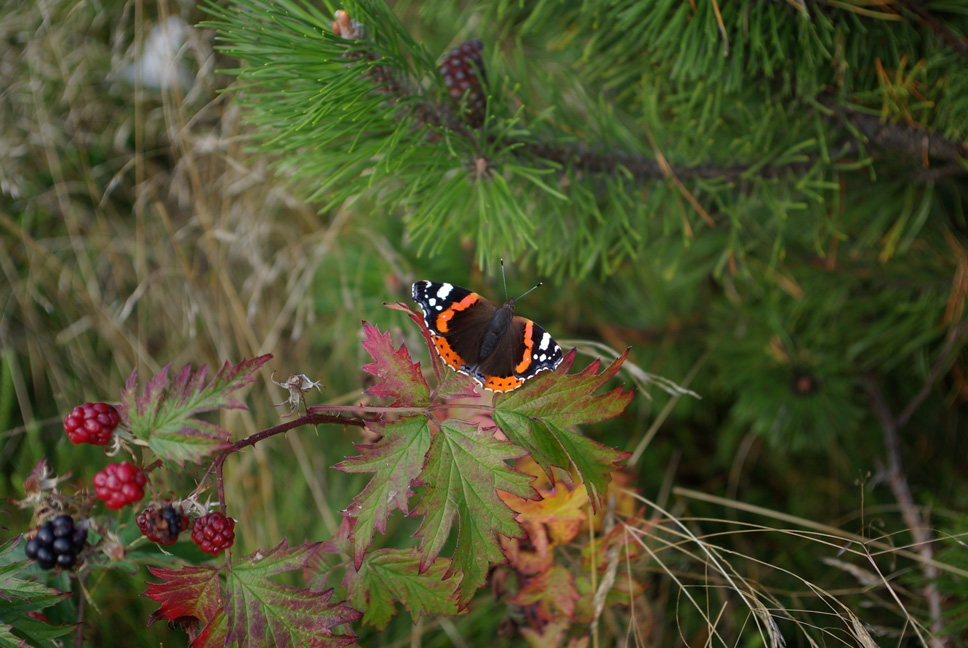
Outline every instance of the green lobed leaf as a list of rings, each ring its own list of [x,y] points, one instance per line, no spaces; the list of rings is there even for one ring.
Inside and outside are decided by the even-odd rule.
[[[350,473],[375,473],[373,477],[361,493],[355,497],[351,506],[343,512],[344,516],[357,519],[349,536],[354,549],[354,566],[359,570],[366,550],[371,543],[374,529],[385,533],[387,519],[394,509],[399,509],[407,514],[409,510],[408,500],[413,495],[412,486],[423,468],[427,453],[431,446],[431,431],[427,417],[405,417],[389,424],[367,423],[367,427],[384,436],[377,444],[362,444],[355,446],[362,454],[346,459],[334,467],[339,470]]]
[[[458,591],[462,607],[468,602],[474,590],[484,584],[489,566],[506,562],[498,541],[497,534],[519,538],[523,532],[514,518],[516,514],[497,496],[498,489],[529,499],[534,497],[535,492],[531,485],[533,478],[508,467],[505,462],[526,455],[523,450],[506,441],[499,441],[477,426],[448,418],[434,436],[420,482],[429,486],[426,494],[412,514],[425,517],[416,535],[422,538],[420,549],[423,555],[420,567],[421,571],[428,570],[439,554],[455,522],[458,526],[458,539],[447,577],[459,572],[463,575]]]
[[[69,592],[62,592],[39,583],[18,578],[18,574],[29,568],[35,562],[29,559],[15,560],[14,552],[19,547],[22,536],[18,535],[4,543],[0,548],[0,619],[6,618],[2,615],[7,612],[19,613],[44,609],[65,598],[70,596]]]
[[[34,563],[30,559],[14,560],[14,552],[20,545],[21,536],[17,535],[0,546],[0,646],[8,645],[17,646],[29,645],[36,646],[52,646],[56,645],[52,640],[74,630],[74,625],[50,625],[40,620],[29,617],[25,613],[41,611],[70,596],[69,592],[64,592],[30,581],[19,578],[19,574],[27,569]]]
[[[76,624],[64,625],[54,625],[42,620],[31,617],[25,614],[14,617],[7,626],[16,636],[21,637],[27,643],[18,643],[13,645],[22,646],[30,646],[36,648],[59,648],[65,644],[53,640],[67,635],[76,631]],[[0,628],[4,624],[0,623]]]
[[[25,644],[22,639],[19,638],[14,635],[10,626],[0,622],[0,648],[23,648]]]
[[[265,355],[233,365],[225,364],[212,381],[205,385],[207,370],[204,366],[193,374],[189,364],[169,382],[167,366],[145,384],[140,397],[137,392],[137,372],[133,371],[121,393],[119,412],[125,424],[136,437],[147,442],[150,448],[163,460],[176,463],[181,466],[187,461],[199,463],[209,456],[230,446],[230,433],[216,425],[196,418],[202,412],[223,409],[245,409],[245,405],[227,395],[255,381],[254,373],[270,359],[272,355]]]
[[[357,609],[365,610],[363,623],[383,630],[396,613],[395,601],[400,602],[413,616],[437,614],[452,616],[459,612],[456,600],[457,579],[444,579],[450,565],[450,559],[436,558],[425,571],[421,572],[420,567],[421,556],[416,550],[380,549],[368,554],[359,570],[348,569],[343,582],[348,590],[347,595],[350,602]]]
[[[517,390],[495,397],[493,419],[511,441],[530,452],[534,459],[553,480],[552,466],[576,470],[588,489],[591,501],[597,505],[605,492],[616,465],[629,455],[598,443],[567,428],[599,422],[620,414],[632,399],[634,393],[619,387],[599,396],[594,393],[617,373],[628,354],[628,349],[600,374],[596,374],[600,364],[598,359],[578,374],[566,375],[577,355],[573,349],[566,356],[551,377],[530,381]]]
[[[278,648],[293,646],[330,647],[350,645],[356,640],[353,634],[334,634],[331,628],[358,620],[363,615],[342,602],[329,603],[333,591],[317,592],[304,588],[282,585],[271,580],[270,577],[305,568],[313,554],[319,549],[319,543],[308,543],[290,549],[285,539],[267,551],[258,551],[232,563],[226,585],[227,599],[225,608],[228,624],[226,642],[236,642],[240,648],[272,645]]]
[[[430,390],[420,370],[419,363],[413,363],[407,348],[403,344],[395,351],[389,332],[381,335],[377,327],[364,322],[364,338],[361,344],[375,361],[362,367],[363,371],[378,377],[378,382],[366,390],[367,394],[382,398],[389,398],[393,400],[392,405],[413,406],[427,405],[430,401]]]

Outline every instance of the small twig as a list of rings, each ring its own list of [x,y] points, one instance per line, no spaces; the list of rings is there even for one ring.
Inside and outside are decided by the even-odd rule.
[[[920,391],[912,399],[907,406],[897,418],[897,426],[902,427],[908,422],[916,410],[929,394],[934,384],[949,361],[951,353],[958,342],[968,328],[968,318],[965,318],[952,329],[944,345],[938,358],[932,368]]]
[[[933,559],[932,539],[927,520],[922,518],[912,495],[903,466],[898,429],[898,421],[894,418],[886,401],[873,376],[868,375],[864,380],[864,386],[870,396],[875,414],[883,426],[885,447],[887,458],[887,480],[901,511],[902,517],[913,538],[912,549],[918,552],[922,559],[922,571],[928,582],[924,589],[924,594],[927,599],[933,637],[930,645],[934,648],[942,648],[944,643],[938,636],[942,630],[940,594],[937,589],[936,580],[939,575],[937,568],[927,563]]]
[[[234,443],[231,448],[227,449],[223,454],[227,455],[257,443],[267,438],[287,432],[292,429],[306,425],[332,424],[337,425],[349,425],[363,427],[365,423],[364,419],[322,414],[313,411],[314,407],[310,407],[308,414],[295,419],[251,435]]]
[[[82,648],[83,644],[83,620],[85,609],[85,604],[86,598],[83,587],[80,583],[80,576],[78,579],[80,594],[77,615],[77,626],[75,640],[77,648]]]
[[[887,478],[904,520],[914,540],[914,547],[923,559],[923,573],[928,582],[924,590],[928,603],[932,632],[934,636],[930,642],[933,647],[940,648],[945,642],[939,636],[943,630],[941,601],[936,582],[940,571],[929,562],[933,559],[932,539],[927,519],[922,517],[912,494],[903,466],[899,429],[904,426],[929,394],[938,378],[949,362],[952,352],[968,327],[968,317],[953,328],[921,388],[898,417],[894,417],[875,379],[870,374],[864,377],[863,384],[871,399],[875,414],[883,427],[885,448],[887,460]]]

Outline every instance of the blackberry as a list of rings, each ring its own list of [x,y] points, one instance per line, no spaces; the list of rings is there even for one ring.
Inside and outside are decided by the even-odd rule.
[[[147,483],[147,479],[142,470],[133,464],[126,461],[118,464],[111,464],[94,476],[93,480],[96,496],[104,501],[108,508],[114,510],[119,509],[127,505],[141,500],[144,496],[144,487]]]
[[[161,508],[150,507],[137,516],[136,522],[143,535],[153,542],[163,545],[170,545],[176,542],[180,533],[189,527],[189,519],[182,511],[180,506],[176,508],[166,502]]]
[[[191,536],[193,541],[202,551],[212,555],[216,555],[233,544],[235,520],[226,516],[219,512],[212,512],[195,520]]]
[[[71,442],[75,444],[87,443],[95,445],[105,445],[109,442],[114,431],[120,421],[120,417],[117,411],[113,406],[103,402],[95,403],[90,402],[74,408],[64,420],[64,428]]]
[[[482,55],[484,44],[479,38],[465,41],[455,48],[444,58],[439,67],[451,98],[458,103],[465,97],[465,119],[469,125],[476,128],[483,124],[486,107],[486,96],[484,90],[486,79]]]
[[[56,566],[65,569],[70,569],[76,564],[79,553],[83,550],[87,543],[87,530],[75,528],[73,518],[68,515],[60,515],[46,522],[37,530],[36,536],[27,541],[25,552],[27,557],[35,560],[42,569],[52,569]]]

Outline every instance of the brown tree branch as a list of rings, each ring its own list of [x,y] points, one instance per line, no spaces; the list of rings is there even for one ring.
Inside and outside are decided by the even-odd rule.
[[[918,16],[920,23],[937,34],[947,45],[960,52],[968,52],[968,40],[958,37],[930,13],[923,3],[917,0],[907,0],[905,6],[911,11]]]

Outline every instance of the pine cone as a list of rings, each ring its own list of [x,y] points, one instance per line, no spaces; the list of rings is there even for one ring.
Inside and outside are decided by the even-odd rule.
[[[450,97],[459,104],[466,93],[464,117],[469,125],[476,128],[483,125],[486,107],[486,98],[484,87],[486,80],[482,54],[484,45],[480,39],[473,39],[462,42],[459,47],[453,49],[442,61],[439,68],[444,78]]]

